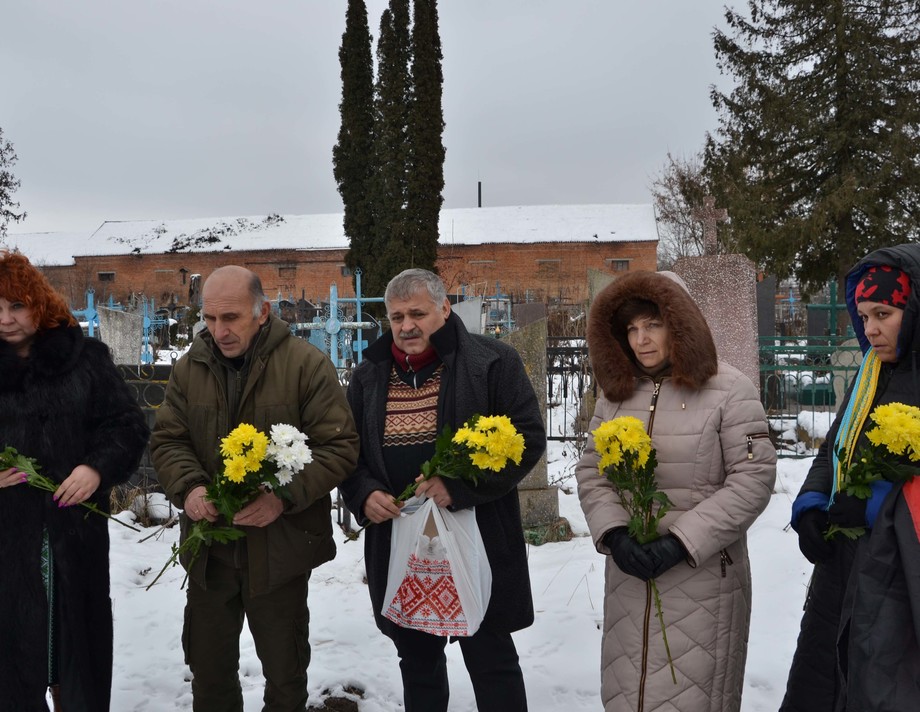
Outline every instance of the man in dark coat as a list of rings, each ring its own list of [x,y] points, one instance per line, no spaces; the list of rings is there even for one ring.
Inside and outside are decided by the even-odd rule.
[[[394,641],[399,656],[407,712],[437,712],[447,710],[449,690],[444,650],[447,638],[397,626],[382,616],[389,563],[392,522],[401,512],[394,498],[419,477],[421,464],[433,455],[436,436],[446,424],[458,429],[474,415],[506,415],[526,441],[520,465],[510,464],[500,472],[487,472],[476,486],[464,480],[434,478],[420,483],[416,494],[431,497],[438,506],[453,510],[474,508],[493,577],[491,597],[482,626],[473,636],[458,638],[480,711],[515,712],[527,709],[524,683],[511,632],[530,626],[534,616],[518,497],[516,487],[544,453],[546,436],[539,405],[519,355],[512,347],[495,339],[470,334],[451,309],[441,279],[427,270],[409,269],[392,278],[384,294],[391,331],[365,351],[365,360],[354,372],[347,395],[358,427],[362,445],[356,473],[339,487],[348,506],[362,524],[373,523],[364,533],[369,591],[378,628]]]

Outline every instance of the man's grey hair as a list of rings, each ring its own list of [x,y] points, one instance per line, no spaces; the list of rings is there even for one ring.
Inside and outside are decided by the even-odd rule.
[[[385,290],[384,300],[387,305],[392,299],[406,300],[410,299],[422,290],[426,291],[434,304],[440,306],[447,297],[445,285],[439,276],[430,271],[417,268],[410,268],[398,274],[389,281]]]
[[[253,272],[249,284],[249,291],[253,304],[253,317],[258,318],[261,316],[263,305],[268,300],[264,292],[262,284],[258,275]]]

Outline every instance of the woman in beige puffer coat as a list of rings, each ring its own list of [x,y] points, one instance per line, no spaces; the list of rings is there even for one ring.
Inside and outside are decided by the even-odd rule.
[[[650,433],[659,463],[655,473],[658,489],[666,493],[673,505],[659,524],[659,540],[642,546],[625,532],[629,518],[610,482],[598,472],[599,457],[591,437],[576,470],[580,500],[597,550],[606,556],[605,605],[601,663],[604,712],[732,712],[740,709],[751,607],[751,580],[745,533],[769,502],[775,480],[776,457],[756,387],[738,369],[719,361],[706,320],[677,276],[669,273],[633,272],[618,279],[599,294],[590,311],[587,335],[592,367],[600,391],[590,431],[609,419],[628,415],[641,419]],[[651,593],[650,579],[657,581],[677,683],[673,681]]]

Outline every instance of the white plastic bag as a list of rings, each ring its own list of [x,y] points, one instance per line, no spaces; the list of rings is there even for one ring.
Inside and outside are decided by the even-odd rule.
[[[393,526],[387,584],[382,615],[400,626],[442,636],[472,636],[479,628],[489,603],[492,579],[491,570],[476,520],[474,508],[453,512],[440,508],[430,499],[424,499],[418,510],[393,520]]]

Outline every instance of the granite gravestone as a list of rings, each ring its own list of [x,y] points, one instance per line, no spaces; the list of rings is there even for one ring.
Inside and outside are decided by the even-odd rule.
[[[757,326],[756,271],[754,265],[747,257],[738,254],[718,255],[717,224],[728,219],[727,210],[715,208],[714,199],[706,196],[703,208],[693,211],[694,218],[703,224],[705,253],[700,257],[681,257],[672,268],[685,282],[692,296],[700,308],[711,329],[719,358],[741,370],[759,388],[759,368]]]

